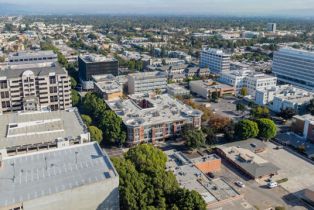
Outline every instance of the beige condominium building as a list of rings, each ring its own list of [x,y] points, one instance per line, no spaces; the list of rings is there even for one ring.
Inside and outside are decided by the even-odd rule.
[[[11,68],[10,66],[5,69],[0,71],[0,113],[25,110],[26,111],[32,111],[44,109],[55,110],[64,110],[72,107],[71,98],[71,88],[70,79],[66,70],[57,63],[51,63],[47,65],[33,66],[30,68],[22,68],[20,65],[19,68]]]

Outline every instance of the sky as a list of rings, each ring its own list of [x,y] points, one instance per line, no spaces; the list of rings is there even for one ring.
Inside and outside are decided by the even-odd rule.
[[[314,17],[314,0],[0,0],[0,4],[3,3],[13,4],[21,7],[25,9],[29,9],[38,10],[44,12],[58,12],[89,13],[94,13],[96,14],[105,13],[140,14],[182,14],[219,15],[305,15],[312,14]]]

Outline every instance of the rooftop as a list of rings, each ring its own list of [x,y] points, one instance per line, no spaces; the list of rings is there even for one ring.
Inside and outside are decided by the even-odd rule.
[[[0,70],[0,78],[2,77],[11,78],[15,78],[23,76],[23,74],[32,74],[35,76],[47,76],[55,74],[67,74],[66,70],[57,63],[54,63],[48,66],[42,66],[38,65],[37,67],[29,68],[25,67],[25,68],[14,69],[10,69],[10,67],[3,70]]]
[[[130,126],[139,126],[155,124],[182,120],[191,119],[195,116],[201,116],[202,112],[198,110],[193,109],[190,107],[175,99],[167,94],[159,95],[140,94],[129,96],[129,99],[125,100],[112,101],[112,102],[107,101],[107,103],[111,109],[117,113],[117,115],[121,117],[125,125]]]
[[[298,88],[295,87],[291,85],[284,85],[280,86],[277,86],[275,90],[274,88],[268,91],[274,91],[276,97],[281,99],[284,100],[288,100],[295,103],[302,104],[305,102],[310,101],[314,96],[314,94],[305,90]]]
[[[224,89],[228,89],[233,88],[232,86],[224,84],[211,80],[196,80],[194,81],[190,81],[190,84],[196,84],[208,90]]]
[[[0,148],[6,148],[24,145],[35,144],[46,142],[53,142],[60,138],[64,139],[67,138],[78,138],[82,134],[88,133],[87,129],[80,116],[77,109],[73,108],[73,109],[66,111],[38,112],[11,113],[0,115]]]
[[[276,174],[279,169],[278,167],[264,159],[255,153],[254,151],[258,150],[259,148],[263,149],[263,147],[262,142],[258,143],[257,142],[259,141],[254,141],[254,143],[249,143],[249,141],[244,141],[240,142],[236,142],[219,146],[217,147],[221,150],[222,150],[227,157],[253,177],[257,178],[272,174]]]
[[[103,56],[95,54],[87,54],[89,55],[78,56],[87,63],[103,62],[109,62],[116,61],[116,59],[112,58],[110,58]]]
[[[108,156],[104,154],[98,144],[94,142],[62,148],[9,157],[3,158],[3,166],[0,170],[0,207],[6,206],[41,197],[80,187],[82,186],[107,180],[118,176]]]
[[[95,83],[96,86],[104,93],[109,93],[122,92],[122,88],[116,81],[112,80],[113,81],[103,81]]]
[[[173,172],[177,180],[181,186],[190,190],[194,190],[198,192],[202,196],[206,203],[213,203],[227,199],[233,197],[240,195],[239,193],[222,179],[218,178],[208,180],[210,179],[204,174],[196,167],[190,163],[202,161],[202,158],[189,159],[185,156],[180,153],[173,150],[169,150],[164,152],[168,155],[167,169]],[[209,155],[204,158],[216,159],[220,157],[213,155]]]
[[[165,79],[167,78],[167,74],[163,72],[158,71],[155,71],[151,72],[142,72],[129,74],[128,76],[135,79],[136,80],[150,79],[159,78],[165,78]]]
[[[10,53],[8,57],[9,57],[9,60],[14,59],[24,59],[40,57],[48,57],[57,58],[57,56],[53,51],[49,50],[47,51],[22,51],[18,52]]]
[[[223,50],[219,49],[210,48],[204,47],[202,51],[205,52],[206,52],[219,55],[226,56],[230,56],[230,55],[223,52]]]

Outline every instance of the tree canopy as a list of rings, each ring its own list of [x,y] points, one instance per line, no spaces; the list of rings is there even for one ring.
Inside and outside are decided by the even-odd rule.
[[[257,120],[257,121],[259,132],[259,137],[264,138],[262,139],[268,140],[275,137],[277,133],[277,128],[275,124],[272,120],[265,118],[264,118]]]
[[[116,113],[108,109],[103,99],[96,94],[94,93],[87,93],[84,98],[82,105],[82,111],[86,114],[92,117],[93,120],[102,131],[105,141],[111,143],[116,143],[120,145],[121,145],[125,142],[126,138],[126,134],[123,125],[122,119],[116,115]]]
[[[307,106],[307,111],[312,115],[314,115],[314,99],[311,99],[309,104]]]
[[[286,109],[281,109],[281,111],[278,115],[284,119],[288,120],[289,119],[290,119],[295,115],[297,114],[295,110],[296,109],[290,108],[284,108]]]
[[[257,123],[253,121],[246,119],[240,121],[235,125],[235,129],[236,135],[239,139],[244,140],[250,138],[255,137],[258,135],[259,131]]]
[[[206,140],[206,136],[202,131],[197,129],[193,128],[191,129],[186,129],[186,130],[182,132],[182,136],[186,141],[186,145],[190,148],[191,148],[195,149],[200,147],[204,145]]]
[[[88,115],[82,114],[81,117],[84,123],[88,126],[90,126],[92,123],[92,118]]]
[[[179,188],[179,185],[173,173],[165,170],[167,157],[162,151],[151,145],[143,144],[131,149],[125,154],[123,158],[113,158],[112,160],[119,174],[120,180],[119,186],[120,198],[120,208],[126,210],[149,209],[179,209],[206,210],[206,203],[197,192]]]
[[[80,97],[79,93],[75,90],[72,89],[71,92],[72,106],[74,106],[74,107],[78,105],[80,101]]]
[[[90,133],[91,139],[92,141],[96,141],[100,144],[102,142],[103,138],[103,132],[95,126],[89,126],[88,128]]]
[[[255,106],[257,107],[253,107],[251,110],[251,115],[252,117],[257,119],[260,118],[269,118],[270,116],[270,112],[268,108],[264,106]]]

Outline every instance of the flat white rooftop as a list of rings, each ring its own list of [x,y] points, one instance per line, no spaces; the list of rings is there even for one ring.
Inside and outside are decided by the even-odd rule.
[[[107,101],[107,103],[112,110],[116,112],[117,115],[121,117],[125,125],[130,126],[140,126],[156,124],[160,123],[177,121],[184,120],[191,120],[194,116],[201,117],[203,113],[190,107],[175,99],[167,94],[157,95],[141,94],[128,96],[130,97],[126,100],[110,101],[112,102]],[[148,105],[147,108],[142,108],[139,104],[144,103]]]
[[[2,162],[3,166],[0,169],[0,208],[6,206],[15,204],[64,191],[69,190],[86,185],[99,182],[117,177],[118,175],[113,166],[108,156],[104,154],[98,144],[94,142],[62,148],[49,150],[4,158]]]
[[[50,112],[35,112],[15,113],[11,113],[0,115],[0,148],[6,148],[25,145],[33,144],[37,144],[46,142],[50,142],[54,141],[59,138],[65,139],[66,138],[76,138],[83,134],[88,133],[87,129],[79,115],[78,111],[75,108],[67,111],[63,110]]]

